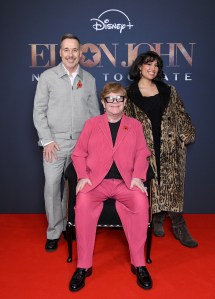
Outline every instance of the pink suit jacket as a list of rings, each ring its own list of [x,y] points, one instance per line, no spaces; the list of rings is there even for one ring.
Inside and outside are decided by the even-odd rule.
[[[148,157],[150,156],[150,152],[147,147],[145,138],[142,126],[140,122],[133,118],[123,115],[121,121],[114,147],[113,144],[107,116],[107,115],[103,114],[87,120],[73,152],[71,156],[74,166],[76,170],[78,179],[84,178],[88,178],[92,181],[92,186],[86,184],[82,190],[82,192],[88,192],[100,184],[108,172],[114,160],[127,187],[130,188],[131,178],[141,178],[144,182],[146,179],[146,175],[148,167]]]

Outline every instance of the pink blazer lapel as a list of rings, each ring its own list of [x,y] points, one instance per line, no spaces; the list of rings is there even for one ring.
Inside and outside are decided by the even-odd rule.
[[[128,118],[123,115],[118,132],[114,148],[114,153],[119,146],[127,134],[128,134],[129,130],[131,127],[130,122],[129,124]]]
[[[104,135],[111,147],[112,148],[113,148],[113,144],[111,135],[110,128],[108,123],[108,119],[106,114],[102,115],[102,116],[99,123],[100,128]]]

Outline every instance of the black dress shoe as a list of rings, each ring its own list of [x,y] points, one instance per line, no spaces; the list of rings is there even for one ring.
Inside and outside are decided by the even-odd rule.
[[[55,251],[58,247],[58,239],[56,239],[50,240],[52,239],[47,239],[45,246],[46,251],[50,252]]]
[[[83,268],[77,268],[72,277],[70,282],[69,287],[70,291],[74,291],[73,292],[77,291],[81,289],[85,286],[85,278],[91,275],[92,273],[92,267],[87,270]]]
[[[137,277],[137,284],[142,288],[146,289],[151,289],[152,287],[152,280],[149,273],[146,268],[145,266],[137,267],[136,267],[133,265],[131,265],[131,269],[132,273],[134,273]]]

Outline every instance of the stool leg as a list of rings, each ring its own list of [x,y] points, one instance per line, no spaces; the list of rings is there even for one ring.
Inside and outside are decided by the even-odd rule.
[[[147,236],[146,247],[146,261],[148,264],[152,263],[152,261],[150,257],[151,248],[152,238],[152,225],[150,221],[148,224]]]
[[[152,190],[151,186],[152,182],[151,178],[149,182],[148,180],[146,187],[147,186],[148,191],[149,209],[149,215],[148,228],[147,232],[146,249],[146,261],[148,264],[152,263],[151,257],[150,256],[151,252],[152,236],[152,207],[151,209],[152,201]]]
[[[69,223],[67,223],[66,230],[67,239],[68,251],[68,255],[67,262],[70,263],[72,262],[72,241],[73,237],[72,239],[73,228],[71,224]]]

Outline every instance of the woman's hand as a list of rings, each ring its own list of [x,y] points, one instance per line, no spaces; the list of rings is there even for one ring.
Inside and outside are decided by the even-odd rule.
[[[130,189],[134,189],[132,188],[135,187],[135,186],[139,188],[142,192],[146,193],[147,197],[148,195],[147,190],[142,181],[140,178],[133,178],[131,181]]]
[[[77,185],[76,188],[76,194],[77,196],[78,192],[82,190],[86,184],[91,185],[92,185],[92,181],[91,183],[90,179],[86,178],[81,179],[79,180]]]

